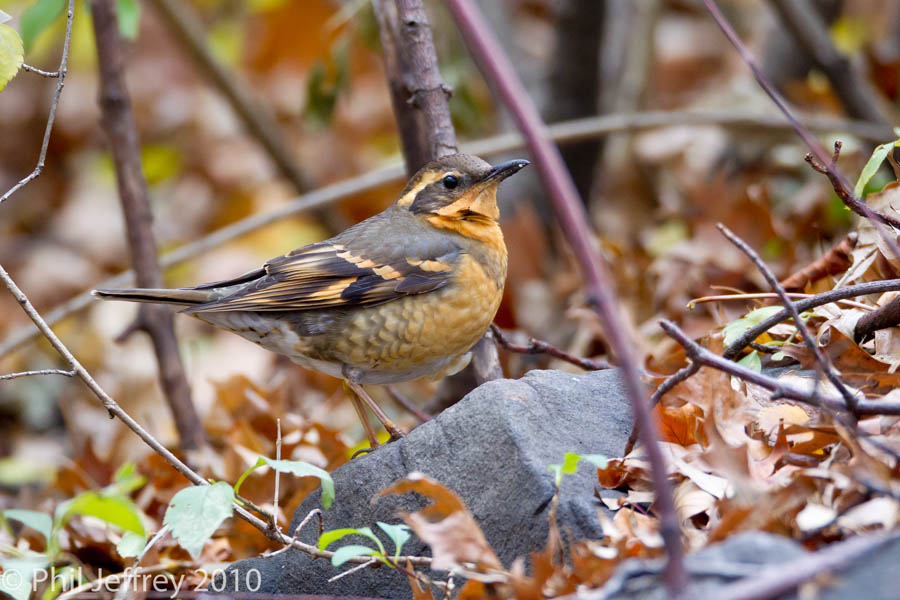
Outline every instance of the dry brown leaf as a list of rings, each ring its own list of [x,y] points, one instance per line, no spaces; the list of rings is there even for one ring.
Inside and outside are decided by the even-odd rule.
[[[658,405],[653,409],[659,423],[663,441],[675,443],[684,446],[688,446],[701,442],[706,442],[702,427],[703,410],[695,404],[686,403],[678,407]]]
[[[431,504],[414,513],[401,512],[401,516],[422,541],[429,545],[432,551],[434,569],[445,570],[456,567],[463,567],[484,574],[502,572],[503,568],[498,558],[487,542],[482,531],[458,495],[437,481],[419,473],[413,473],[378,492],[377,496],[415,492],[434,500]]]

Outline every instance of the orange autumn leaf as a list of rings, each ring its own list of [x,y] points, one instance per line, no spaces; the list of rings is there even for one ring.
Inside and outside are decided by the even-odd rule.
[[[703,441],[703,432],[701,423],[704,411],[697,405],[687,403],[678,407],[658,405],[653,409],[660,424],[663,441],[679,444],[683,446],[688,446]]]

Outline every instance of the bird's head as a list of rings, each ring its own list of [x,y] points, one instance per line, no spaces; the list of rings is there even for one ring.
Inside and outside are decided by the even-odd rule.
[[[463,154],[455,154],[440,158],[425,165],[410,180],[396,205],[433,222],[437,220],[480,222],[496,222],[499,217],[496,195],[499,183],[529,164],[527,160],[512,160],[494,166],[475,156]]]

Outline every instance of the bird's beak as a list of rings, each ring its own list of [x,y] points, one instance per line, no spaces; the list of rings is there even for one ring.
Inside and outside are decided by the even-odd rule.
[[[482,178],[481,182],[486,183],[498,183],[519,171],[530,164],[529,160],[520,159],[517,159],[501,163],[495,166]]]

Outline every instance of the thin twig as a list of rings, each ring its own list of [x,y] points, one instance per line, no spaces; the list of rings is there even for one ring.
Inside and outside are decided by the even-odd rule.
[[[119,198],[123,213],[131,262],[136,273],[137,286],[147,288],[161,288],[163,283],[162,274],[158,261],[158,251],[152,228],[153,219],[141,159],[141,148],[130,98],[125,81],[125,47],[117,23],[117,7],[114,0],[93,0],[90,4],[97,51],[100,80],[99,102],[102,116],[101,124],[107,136],[114,164]],[[176,426],[182,449],[198,448],[205,443],[203,427],[193,402],[174,330],[174,314],[167,306],[142,304],[138,309],[135,324],[150,337],[158,367],[158,378]]]
[[[71,377],[75,375],[75,372],[70,370],[56,369],[44,369],[42,370],[34,370],[0,375],[0,380],[10,380],[22,377],[49,375],[61,375]]]
[[[668,558],[663,580],[671,598],[683,597],[689,583],[684,567],[680,528],[664,460],[658,441],[657,425],[651,416],[631,341],[622,324],[624,316],[613,291],[613,282],[607,266],[595,251],[584,205],[566,168],[558,148],[550,140],[549,133],[528,93],[477,6],[470,0],[448,0],[447,5],[456,20],[463,38],[489,84],[509,110],[526,139],[540,177],[550,198],[560,227],[566,234],[585,281],[590,304],[600,317],[611,346],[621,364],[623,379],[650,463],[661,532]]]
[[[348,575],[359,571],[365,568],[373,565],[379,561],[375,558],[371,558],[363,563],[357,565],[352,568],[338,574],[328,579],[328,583],[331,583],[340,579]]]
[[[115,593],[114,600],[122,600],[127,597],[129,585],[131,581],[136,575],[140,563],[150,550],[170,531],[170,525],[166,525],[150,538],[143,549],[134,561],[131,569],[126,569],[125,573],[126,577]]]
[[[275,468],[275,477],[273,498],[274,516],[277,524],[277,522],[279,512],[280,482],[280,470]],[[277,417],[276,422],[277,429],[276,434],[276,442],[275,446],[276,452],[276,460],[281,460],[282,446],[282,440],[281,419]]]
[[[588,371],[608,369],[610,365],[604,361],[599,361],[587,358],[578,357],[564,351],[544,341],[531,338],[526,346],[514,343],[496,324],[492,323],[491,329],[498,343],[504,348],[511,352],[525,354],[545,354],[563,360]]]
[[[830,360],[823,352],[801,317],[796,305],[789,297],[773,273],[757,253],[744,241],[723,224],[718,222],[717,227],[722,234],[737,247],[748,256],[769,284],[779,296],[794,320],[794,325],[801,335],[803,342],[815,358],[818,365],[826,377],[839,392],[845,400],[851,414],[855,414],[855,406],[859,398],[849,390],[836,371]]]
[[[742,301],[760,299],[770,299],[779,298],[778,294],[771,292],[765,292],[763,293],[741,293],[721,295],[706,296],[690,300],[687,304],[688,310],[693,310],[697,304],[712,302],[733,301]],[[876,309],[872,306],[849,300],[839,300],[835,303],[850,307],[856,308],[867,311],[871,311]],[[816,297],[812,294],[798,293],[788,293],[788,297],[792,299],[803,299]]]
[[[314,209],[400,181],[405,176],[402,165],[395,164],[373,170],[300,196],[278,208],[252,215],[162,255],[159,262],[164,269],[175,266],[242,236],[258,230],[286,217]],[[791,130],[791,125],[779,117],[737,112],[703,112],[654,111],[645,113],[615,114],[568,121],[549,126],[549,134],[558,143],[572,143],[624,130],[688,124],[718,124],[723,126],[746,128],[750,132]],[[488,157],[524,147],[524,140],[519,133],[506,133],[465,144],[461,148],[462,152]],[[803,121],[811,128],[823,131],[847,131],[869,140],[878,141],[882,139],[868,123],[820,116],[809,116]],[[43,318],[52,326],[64,318],[93,304],[94,298],[88,291],[74,297],[46,313]],[[38,332],[33,327],[23,327],[12,332],[0,344],[0,358],[37,336]],[[93,288],[116,288],[134,284],[133,271],[127,271],[95,284]]]
[[[30,65],[22,63],[22,68],[27,71],[32,72],[45,77],[50,78],[57,78],[59,75],[59,71],[46,71]]]
[[[690,361],[728,373],[748,382],[769,390],[779,397],[791,399],[816,407],[834,411],[847,412],[847,405],[842,397],[823,394],[816,390],[805,390],[785,383],[720,356],[702,347],[691,339],[671,321],[663,320],[659,324],[666,333],[684,347]],[[900,415],[900,400],[871,400],[863,398],[857,402],[856,410],[858,415]]]
[[[410,413],[422,423],[432,420],[432,416],[418,408],[414,404],[401,394],[391,385],[386,386],[388,393],[395,402]]]
[[[841,199],[854,212],[871,220],[877,228],[882,222],[900,229],[900,219],[871,210],[864,202],[852,193],[852,187],[837,170],[835,165],[819,142],[814,138],[809,130],[802,126],[792,113],[786,102],[765,75],[754,57],[743,43],[731,25],[721,12],[716,4],[715,0],[704,0],[705,5],[717,24],[751,70],[759,84],[782,112],[821,164],[825,165],[829,178],[847,192]],[[890,236],[882,235],[887,241]]]
[[[0,205],[24,186],[39,176],[43,171],[52,130],[60,97],[65,81],[71,39],[75,0],[68,0],[66,15],[66,27],[60,63],[56,76],[57,84],[50,105],[47,122],[36,167],[31,173],[22,179],[0,197]]]
[[[829,79],[832,89],[843,105],[848,114],[855,118],[865,119],[879,124],[884,130],[885,139],[889,139],[891,132],[889,120],[885,115],[882,104],[877,101],[878,92],[857,70],[849,58],[841,53],[834,45],[827,24],[810,0],[770,0],[770,4],[781,17],[788,30],[807,54]]]
[[[865,283],[836,289],[801,300],[794,303],[798,311],[802,312],[840,300],[858,296],[880,294],[891,291],[900,291],[900,279],[887,280]],[[724,350],[723,357],[732,360],[738,356],[749,343],[774,326],[791,318],[791,313],[786,309],[748,329],[736,340]]]

